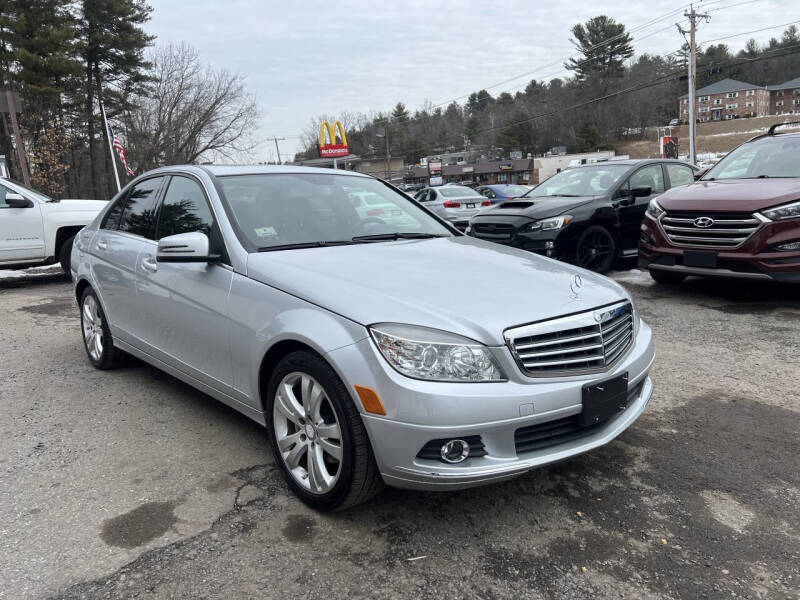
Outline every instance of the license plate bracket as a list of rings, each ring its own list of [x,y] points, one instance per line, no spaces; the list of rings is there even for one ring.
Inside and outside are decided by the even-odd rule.
[[[684,266],[708,268],[717,268],[717,262],[718,256],[716,252],[687,250],[683,254],[683,262]]]
[[[578,424],[583,427],[597,424],[607,420],[627,408],[627,399],[629,375],[627,372],[613,378],[600,382],[583,385],[582,396],[583,412],[578,416]]]

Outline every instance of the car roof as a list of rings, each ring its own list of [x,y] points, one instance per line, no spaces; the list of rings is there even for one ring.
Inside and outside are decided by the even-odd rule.
[[[194,172],[203,171],[213,176],[248,175],[275,174],[309,174],[332,175],[344,175],[358,177],[372,177],[365,174],[352,171],[290,165],[222,165],[209,164],[205,165],[172,165],[155,169],[148,173],[167,173],[175,171]]]
[[[648,164],[655,164],[668,163],[678,164],[695,168],[695,166],[687,162],[675,159],[654,158],[656,159],[628,159],[603,161],[589,164],[579,165],[571,168],[587,168],[608,165],[620,165],[633,167]]]

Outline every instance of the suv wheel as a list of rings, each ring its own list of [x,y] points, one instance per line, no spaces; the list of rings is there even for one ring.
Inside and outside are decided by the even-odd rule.
[[[345,386],[327,362],[310,351],[298,351],[290,354],[280,361],[270,378],[266,407],[266,418],[273,455],[291,489],[303,502],[316,509],[325,511],[342,510],[370,499],[382,489],[383,485],[362,420]]]
[[[613,238],[609,231],[601,226],[590,226],[579,237],[576,250],[576,264],[583,268],[600,273],[604,273],[610,269],[614,262],[616,254],[616,246]]]
[[[675,285],[679,284],[685,280],[686,276],[685,274],[668,271],[652,269],[649,272],[652,279],[661,284]]]
[[[91,288],[87,288],[82,295],[80,306],[81,323],[84,345],[89,359],[93,366],[99,369],[109,369],[117,366],[122,355],[120,351],[113,345],[113,341],[107,321],[95,293]]]

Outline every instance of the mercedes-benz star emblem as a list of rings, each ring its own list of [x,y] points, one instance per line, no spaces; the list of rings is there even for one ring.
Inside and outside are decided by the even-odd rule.
[[[694,225],[699,228],[709,228],[714,224],[714,220],[711,218],[706,216],[702,216],[697,218],[693,221]]]
[[[571,293],[570,295],[571,299],[576,300],[580,300],[580,295],[579,297],[578,291],[582,286],[582,277],[578,274],[574,274],[572,280],[570,283],[570,289]]]

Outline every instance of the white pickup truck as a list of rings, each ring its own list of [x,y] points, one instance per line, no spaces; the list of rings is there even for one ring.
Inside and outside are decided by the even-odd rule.
[[[75,234],[86,225],[90,223],[107,204],[106,200],[56,200],[17,182],[0,177],[0,269],[20,269],[59,262],[68,275],[71,249]]]

